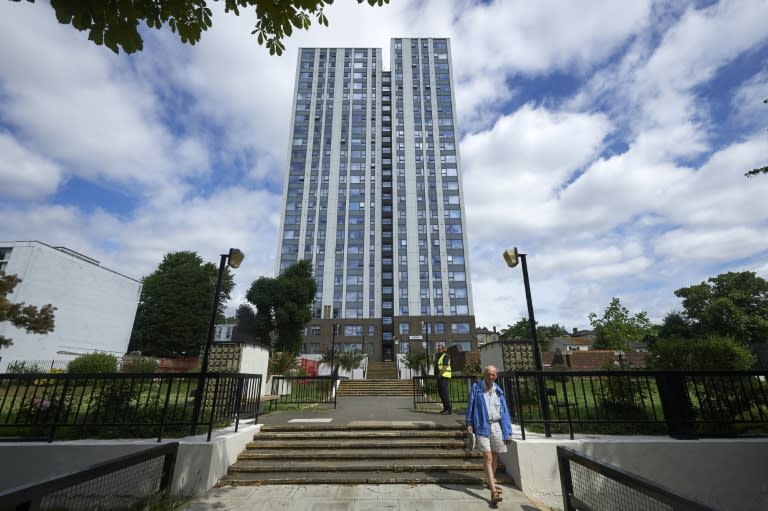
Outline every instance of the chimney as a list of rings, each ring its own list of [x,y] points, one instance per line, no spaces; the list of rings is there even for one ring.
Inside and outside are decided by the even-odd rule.
[[[574,337],[578,335],[578,331],[576,327],[574,327],[573,330],[572,336],[574,336]]]

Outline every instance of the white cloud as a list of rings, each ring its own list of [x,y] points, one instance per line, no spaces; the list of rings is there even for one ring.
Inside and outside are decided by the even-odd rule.
[[[491,130],[466,136],[462,143],[463,181],[467,207],[469,231],[474,239],[478,240],[507,235],[531,234],[546,229],[567,229],[568,225],[556,226],[561,220],[557,197],[570,176],[597,155],[610,124],[604,116],[535,109],[528,105],[500,119]]]
[[[4,239],[32,239],[70,247],[136,279],[153,271],[166,252],[191,249],[213,263],[231,246],[244,250],[247,259],[236,272],[235,305],[258,275],[273,275],[297,47],[380,47],[388,70],[390,37],[451,37],[461,142],[461,151],[475,309],[478,325],[504,327],[527,314],[521,272],[504,266],[501,251],[515,245],[527,252],[536,317],[541,322],[584,328],[590,312],[601,312],[615,295],[634,311],[645,310],[656,320],[680,304],[672,292],[724,271],[753,270],[768,278],[768,255],[761,244],[768,229],[768,177],[744,178],[743,172],[766,164],[768,137],[765,133],[766,64],[759,61],[768,39],[761,16],[762,0],[724,1],[700,8],[678,3],[592,1],[587,3],[451,0],[413,0],[376,8],[338,1],[326,10],[331,26],[293,33],[283,57],[269,56],[250,34],[254,22],[248,12],[234,18],[215,1],[214,25],[196,46],[182,46],[170,32],[145,31],[145,52],[132,56],[116,55],[87,41],[86,34],[56,23],[51,7],[42,3],[0,3],[0,126],[0,194],[14,202],[0,205],[5,222]],[[49,198],[72,178],[123,193],[131,205],[126,209],[107,203],[55,205]],[[751,72],[718,82],[729,63],[751,63]],[[729,125],[723,124],[718,108],[733,104]],[[726,81],[732,87],[729,98],[718,88]],[[554,83],[561,76],[568,83],[560,91]]]
[[[29,150],[23,146],[9,134],[0,132],[0,185],[0,196],[27,200],[43,198],[55,192],[62,181],[61,169],[56,163]]]

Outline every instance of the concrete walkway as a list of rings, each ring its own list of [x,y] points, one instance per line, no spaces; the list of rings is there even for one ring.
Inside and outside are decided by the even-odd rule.
[[[478,509],[503,509],[513,511],[539,511],[548,509],[534,503],[512,485],[502,485],[504,500],[497,504],[490,502],[490,491],[477,485],[473,487],[454,485],[273,485],[240,487],[226,486],[215,488],[185,505],[183,511],[217,511],[226,510],[259,511],[285,510],[310,511],[348,511],[379,510],[406,511],[464,511]],[[431,423],[448,426],[465,424],[463,412],[450,415],[439,415],[440,405],[414,410],[411,398],[391,397],[344,397],[338,399],[337,407],[315,408],[297,411],[274,411],[259,417],[258,423],[274,425],[319,423],[340,426],[374,422],[393,423]]]

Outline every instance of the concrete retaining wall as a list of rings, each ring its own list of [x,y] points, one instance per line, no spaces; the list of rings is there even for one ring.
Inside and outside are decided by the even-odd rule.
[[[14,443],[0,444],[0,459],[14,461],[0,464],[0,492],[19,486],[38,482],[75,471],[125,455],[159,445],[155,440],[80,440],[79,441],[46,443]],[[236,433],[233,427],[216,431],[210,442],[206,442],[206,434],[178,439],[180,445],[175,470],[172,491],[177,494],[192,495],[204,492],[213,487],[245,448],[246,443],[261,429],[261,425],[241,426]],[[176,441],[168,438],[165,442]]]
[[[658,437],[586,437],[571,441],[567,437],[547,439],[528,434],[526,441],[514,440],[502,458],[508,472],[525,494],[553,509],[563,509],[555,446],[563,445],[724,510],[735,511],[755,511],[768,509],[768,479],[765,475],[768,468],[768,439],[708,439],[687,441]],[[69,442],[0,444],[0,459],[14,461],[0,465],[0,491],[64,474],[159,444],[151,440],[120,440],[112,441],[82,440]],[[216,432],[210,442],[205,442],[205,435],[181,439],[173,484],[173,493],[188,495],[200,494],[213,487],[257,432],[261,429],[261,425],[248,425],[235,432],[232,428]]]
[[[508,472],[524,493],[555,509],[563,509],[563,505],[556,454],[556,445],[565,446],[652,481],[673,490],[724,510],[735,511],[754,511],[768,509],[768,439],[704,439],[687,441],[658,437],[598,437],[570,440],[566,437],[562,439],[533,438],[527,435],[527,439],[514,441],[507,454],[502,456]]]

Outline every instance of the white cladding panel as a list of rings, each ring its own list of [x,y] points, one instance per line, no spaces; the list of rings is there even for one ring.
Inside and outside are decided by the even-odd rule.
[[[75,358],[72,353],[81,354],[95,351],[108,352],[119,356],[125,353],[130,338],[141,289],[141,283],[91,262],[38,242],[0,243],[0,247],[13,247],[5,273],[17,275],[22,281],[8,298],[13,302],[22,302],[39,307],[50,303],[56,307],[54,331],[48,334],[29,333],[6,322],[0,323],[0,335],[13,339],[13,345],[0,351],[3,363],[13,360],[63,360]]]

